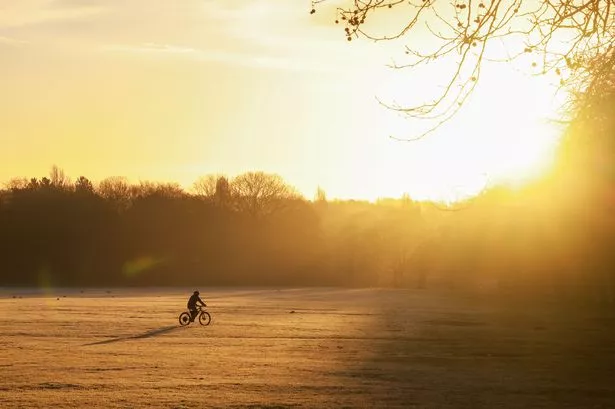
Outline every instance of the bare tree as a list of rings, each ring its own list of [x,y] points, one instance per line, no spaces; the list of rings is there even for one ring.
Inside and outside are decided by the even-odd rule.
[[[613,108],[615,105],[615,45],[604,53],[599,55],[587,62],[586,69],[579,73],[580,78],[577,82],[577,88],[574,90],[569,111],[573,116],[574,121],[572,125],[586,127],[590,126],[594,132],[603,133],[613,130]]]
[[[212,198],[215,196],[218,182],[220,178],[225,178],[225,176],[221,174],[211,174],[199,177],[193,184],[192,188],[195,193],[199,196],[206,198]]]
[[[321,204],[325,204],[327,201],[327,196],[325,191],[322,187],[318,186],[314,199],[314,202]]]
[[[98,186],[98,193],[104,198],[116,204],[121,209],[125,210],[129,205],[132,198],[131,186],[129,184],[127,179],[123,177],[116,177],[107,178],[101,181]]]
[[[552,72],[560,76],[562,85],[583,77],[577,73],[588,71],[599,56],[608,54],[615,46],[615,0],[461,0],[451,1],[429,0],[342,0],[336,10],[335,23],[344,26],[344,34],[349,41],[360,37],[375,41],[395,40],[406,41],[404,61],[391,64],[394,69],[414,69],[437,60],[454,59],[454,67],[444,82],[442,90],[434,99],[410,106],[381,102],[387,107],[411,117],[431,120],[429,127],[416,138],[428,134],[453,117],[476,87],[484,61],[509,62],[524,55],[530,57],[531,71],[541,74]],[[402,21],[389,33],[380,33],[378,24],[371,25],[369,21]],[[313,0],[311,14],[315,13],[317,3],[330,3],[334,0]],[[427,37],[416,40],[412,35],[425,33]],[[580,86],[585,87],[589,83],[580,81]],[[490,53],[497,49],[505,52]]]
[[[57,165],[53,165],[50,171],[50,177],[51,185],[56,188],[61,189],[67,189],[73,186],[72,185],[70,179],[65,173],[63,169],[59,168]]]
[[[249,172],[238,176],[231,181],[230,185],[232,194],[235,198],[236,203],[240,210],[244,211],[256,217],[266,216],[287,206],[295,200],[299,199],[300,195],[277,174],[269,174],[262,172]]]
[[[166,183],[145,181],[140,181],[138,185],[134,185],[130,187],[130,198],[140,197],[157,196],[171,198],[175,198],[183,196],[184,192],[182,188],[179,184],[174,182],[170,183]]]
[[[94,192],[94,187],[91,181],[85,177],[84,176],[80,176],[76,181],[74,185],[75,192],[85,194],[93,194]]]
[[[4,183],[5,189],[8,190],[22,190],[27,188],[29,184],[29,180],[26,178],[13,178],[9,180],[10,181]]]

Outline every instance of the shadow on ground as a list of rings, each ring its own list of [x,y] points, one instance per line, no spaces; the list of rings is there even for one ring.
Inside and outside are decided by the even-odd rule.
[[[88,346],[108,344],[117,342],[130,340],[137,339],[141,339],[154,337],[177,330],[182,327],[175,326],[168,326],[150,330],[141,334],[130,336],[118,337],[106,340],[85,344],[83,346]]]

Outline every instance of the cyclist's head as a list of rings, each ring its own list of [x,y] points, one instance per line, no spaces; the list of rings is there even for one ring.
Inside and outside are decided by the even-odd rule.
[[[197,290],[196,292],[195,290],[193,294],[195,295],[199,295],[199,291]]]

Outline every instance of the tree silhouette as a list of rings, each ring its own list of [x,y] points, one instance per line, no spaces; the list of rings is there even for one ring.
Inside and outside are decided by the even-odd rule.
[[[104,198],[115,205],[118,209],[125,210],[130,204],[132,197],[131,187],[130,186],[127,179],[123,177],[109,177],[100,182],[97,188],[98,193]]]
[[[259,218],[269,215],[278,210],[293,204],[295,199],[299,199],[299,194],[278,175],[261,172],[249,172],[238,176],[231,181],[230,185],[233,196],[240,211],[243,211],[255,217]]]
[[[94,187],[91,181],[85,177],[84,176],[80,176],[75,182],[74,187],[76,193],[81,194],[88,194],[93,195],[94,193]]]
[[[56,165],[53,165],[50,171],[50,177],[51,185],[58,189],[71,189],[71,182],[69,177],[65,174],[64,170],[60,168]]]
[[[582,104],[570,127],[574,142],[585,141],[592,154],[584,154],[579,147],[562,160],[566,172],[558,172],[517,192],[503,187],[486,191],[464,212],[442,212],[425,202],[414,201],[409,197],[372,202],[332,200],[325,204],[305,200],[279,176],[258,172],[246,173],[228,182],[225,177],[218,178],[213,201],[187,193],[176,184],[149,182],[131,184],[122,178],[106,179],[99,190],[84,176],[60,188],[53,178],[32,178],[7,183],[0,193],[0,286],[98,286],[285,285],[394,286],[420,288],[444,287],[462,290],[495,282],[501,291],[523,298],[530,295],[592,301],[609,307],[615,300],[614,258],[610,246],[615,237],[612,201],[606,200],[613,185],[610,173],[588,161],[597,152],[613,152],[603,144],[613,139],[613,120],[605,106],[612,106],[613,84],[608,80],[578,101],[592,101],[595,111]]]
[[[327,196],[325,190],[319,186],[317,189],[315,196],[314,201],[320,204],[326,204],[327,200]]]
[[[554,173],[554,181],[559,188],[559,194],[564,196],[566,192],[574,188],[575,196],[565,198],[570,203],[565,214],[567,224],[579,231],[577,247],[582,248],[585,254],[580,259],[580,269],[590,273],[583,279],[589,282],[594,281],[590,287],[595,289],[594,298],[602,302],[615,303],[615,276],[610,267],[615,261],[609,248],[615,237],[615,119],[613,115],[615,111],[615,47],[589,64],[586,81],[589,85],[576,93],[571,105],[571,122],[563,138],[556,169]]]
[[[214,203],[219,206],[227,208],[232,205],[232,194],[230,185],[228,179],[224,176],[219,176],[216,181],[215,187],[214,198]]]
[[[219,179],[224,177],[225,175],[211,174],[204,176],[200,177],[195,181],[193,185],[193,189],[197,195],[207,199],[212,199],[216,193],[218,183]]]

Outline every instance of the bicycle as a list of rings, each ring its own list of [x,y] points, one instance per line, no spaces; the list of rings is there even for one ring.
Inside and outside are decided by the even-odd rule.
[[[197,314],[195,320],[198,316],[198,320],[201,325],[206,326],[211,323],[211,315],[200,306],[197,306]],[[179,325],[184,326],[189,325],[191,321],[191,315],[190,311],[183,311],[179,316]]]

